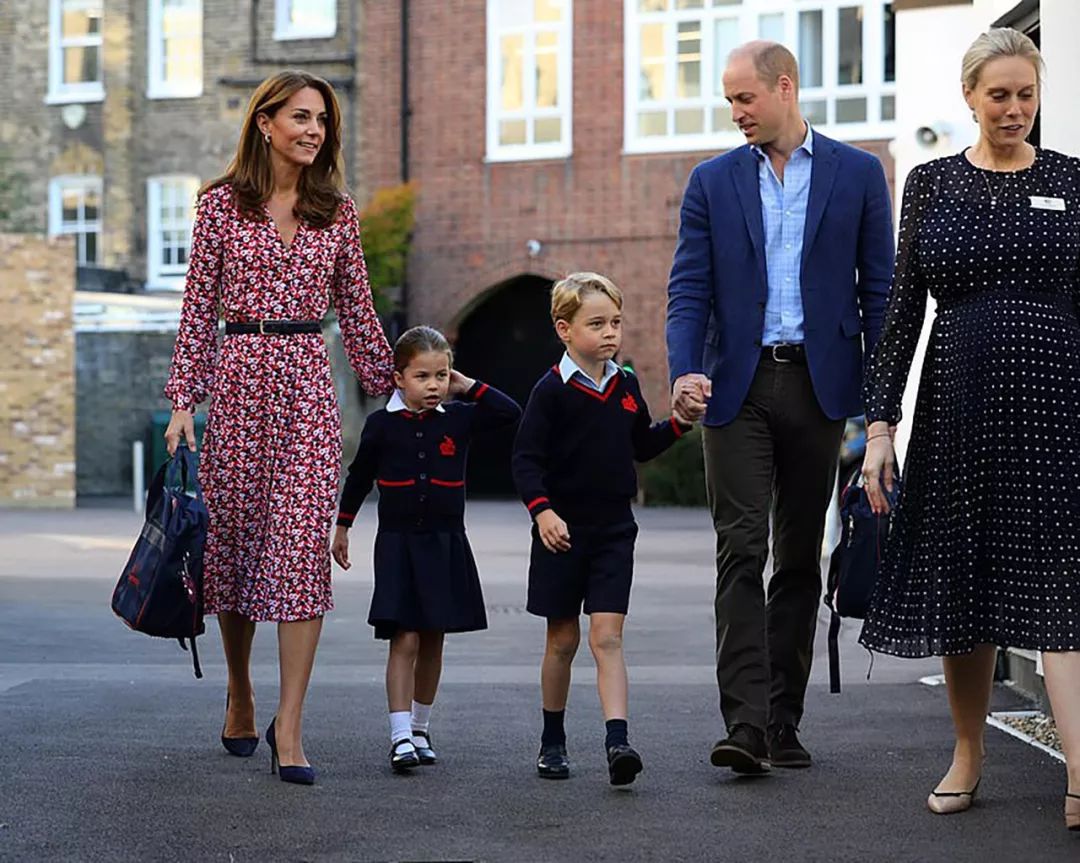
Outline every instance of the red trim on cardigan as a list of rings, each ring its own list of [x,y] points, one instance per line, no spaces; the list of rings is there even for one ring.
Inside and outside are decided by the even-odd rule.
[[[615,390],[618,380],[618,373],[612,377],[608,384],[606,391],[602,394],[572,378],[569,382],[570,385],[589,395],[602,401],[606,402]]]
[[[412,479],[400,481],[394,481],[379,479],[377,481],[378,485],[385,487],[405,487],[415,485],[416,480]]]
[[[670,422],[677,438],[681,438],[685,434],[685,430],[681,427],[674,416],[670,416]]]
[[[526,504],[528,510],[532,511],[531,510],[538,505],[542,503],[551,503],[547,497],[539,497]]]
[[[482,383],[476,391],[473,397],[474,399],[478,399],[490,388],[486,383]]]
[[[464,480],[453,481],[441,480],[433,478],[429,480],[432,485],[447,487],[463,487],[465,483]]]

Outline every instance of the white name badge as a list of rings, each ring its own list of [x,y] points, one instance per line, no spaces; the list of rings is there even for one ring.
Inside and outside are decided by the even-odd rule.
[[[1066,211],[1066,203],[1064,199],[1059,198],[1036,196],[1030,196],[1031,208],[1056,211]]]

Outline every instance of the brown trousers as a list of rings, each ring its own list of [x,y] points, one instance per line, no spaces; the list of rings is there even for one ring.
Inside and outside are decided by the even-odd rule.
[[[812,660],[818,608],[822,589],[820,558],[827,507],[832,498],[844,420],[829,420],[818,405],[806,365],[776,362],[767,356],[761,360],[747,397],[737,417],[727,426],[703,428],[707,494],[717,537],[716,628],[716,662],[721,711],[728,729],[741,722],[763,729],[772,724],[800,724]],[[762,577],[768,556],[770,513],[773,526],[773,572],[766,595]]]

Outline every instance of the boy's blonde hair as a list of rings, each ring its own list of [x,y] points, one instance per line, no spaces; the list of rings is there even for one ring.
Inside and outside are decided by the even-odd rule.
[[[606,296],[621,310],[623,303],[623,295],[619,288],[608,278],[600,274],[592,272],[576,272],[568,275],[554,284],[551,293],[551,316],[554,323],[560,320],[571,321],[581,306],[584,298],[589,293],[600,293]]]

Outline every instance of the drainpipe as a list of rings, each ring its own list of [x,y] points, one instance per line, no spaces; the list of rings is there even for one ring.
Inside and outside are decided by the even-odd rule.
[[[411,110],[410,99],[409,50],[410,0],[401,0],[400,65],[400,181],[405,184],[410,178],[410,154],[409,150]],[[400,290],[400,303],[395,318],[398,333],[403,332],[407,325],[409,296],[408,285],[408,264],[407,259],[403,269]]]

